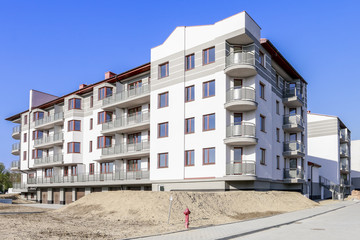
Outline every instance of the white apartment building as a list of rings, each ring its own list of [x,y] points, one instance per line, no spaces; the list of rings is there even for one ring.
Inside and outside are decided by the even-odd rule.
[[[356,190],[360,190],[360,140],[355,140],[351,141],[351,184]]]
[[[22,180],[17,188],[38,201],[49,203],[69,203],[90,192],[129,189],[161,191],[189,190],[202,191],[219,191],[241,189],[307,191],[307,94],[307,83],[287,61],[269,40],[261,38],[261,29],[245,11],[213,24],[204,26],[177,27],[163,44],[151,49],[151,62],[121,74],[106,73],[105,80],[88,86],[83,86],[78,90],[63,97],[47,99],[39,91],[28,110],[6,119],[20,125],[14,128],[13,137],[21,142],[13,146],[13,154],[19,155],[19,160],[13,162],[12,170],[22,171]]]
[[[307,114],[308,126],[308,160],[322,166],[319,170],[320,179],[319,184],[314,191],[322,198],[327,198],[333,195],[330,190],[334,190],[333,192],[340,195],[349,194],[350,190],[351,154],[351,132],[346,126],[338,117],[320,114],[309,113]]]

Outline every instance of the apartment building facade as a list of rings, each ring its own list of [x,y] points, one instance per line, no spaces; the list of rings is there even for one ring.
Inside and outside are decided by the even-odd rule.
[[[338,117],[320,114],[310,113],[307,114],[308,124],[308,160],[322,166],[319,170],[320,180],[318,188],[317,186],[318,195],[321,195],[321,198],[328,198],[333,194],[342,195],[350,193],[351,179],[350,175],[351,169],[351,131],[346,126]],[[335,196],[336,199],[339,196]]]
[[[19,133],[14,136],[18,139],[21,135],[21,142],[14,154],[20,155],[19,161],[15,161],[12,169],[22,171],[22,191],[34,191],[36,199],[43,202],[68,203],[90,192],[127,189],[162,191],[187,190],[206,191],[219,191],[240,189],[279,190],[294,190],[306,193],[307,165],[307,83],[286,60],[268,39],[261,39],[261,29],[245,11],[211,25],[176,28],[163,44],[151,49],[151,62],[121,74],[108,73],[103,81],[82,88],[66,96],[43,102],[37,106],[7,119],[21,125],[15,127]]]
[[[360,190],[360,140],[352,140],[351,143],[351,184],[356,190]]]

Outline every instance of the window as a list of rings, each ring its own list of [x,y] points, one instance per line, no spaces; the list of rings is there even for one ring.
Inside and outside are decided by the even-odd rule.
[[[94,129],[93,128],[93,118],[90,118],[90,130]]]
[[[260,148],[260,158],[261,156],[260,160],[260,164],[265,165],[266,161],[265,156],[266,158],[265,152],[266,154],[266,150],[262,148]]]
[[[194,68],[195,66],[194,54],[191,54],[185,57],[185,70],[190,70]]]
[[[168,137],[168,122],[164,123],[162,123],[158,124],[158,137],[160,138],[164,137]]]
[[[110,112],[108,112],[102,111],[104,112],[99,112],[98,115],[98,124],[106,123],[107,122],[111,122],[112,120],[112,114],[114,113]]]
[[[33,115],[33,121],[40,120],[38,119],[43,119],[44,115],[44,112],[42,112],[36,111],[38,112],[34,112]]]
[[[76,176],[77,174],[77,167],[75,164],[74,166],[70,166],[71,168],[71,176]]]
[[[24,117],[24,125],[26,125],[28,121],[28,116],[26,114]]]
[[[37,139],[41,139],[43,136],[43,131],[35,130],[34,132],[33,130],[33,135],[32,139],[34,140]]]
[[[65,166],[64,169],[64,176],[68,176],[69,172],[68,169],[69,171],[68,166]]]
[[[32,152],[32,159],[35,159],[42,158],[43,154],[43,150],[37,149],[33,149]]]
[[[276,128],[276,138],[277,142],[280,142],[280,129],[278,128]]]
[[[72,121],[68,121],[68,131],[80,131],[81,129],[81,121],[79,120],[70,120]]]
[[[260,82],[260,98],[264,99],[265,101],[265,84],[264,84]]]
[[[159,153],[158,156],[158,168],[167,168],[168,166],[168,153]]]
[[[111,147],[112,137],[110,136],[99,136],[97,139],[97,148],[104,148]]]
[[[241,79],[234,79],[234,89],[241,89],[243,85],[243,80]]]
[[[52,177],[53,169],[52,168],[48,168],[44,170],[45,174],[45,177]]]
[[[280,156],[277,155],[276,158],[277,161],[276,166],[278,167],[276,167],[279,171],[280,167]]]
[[[263,66],[265,66],[264,55],[264,53],[260,51],[259,52],[259,60],[258,58],[259,63]]]
[[[23,142],[27,142],[27,133],[24,133],[23,138]]]
[[[132,172],[133,171],[141,171],[141,160],[129,160],[128,159],[127,170]]]
[[[297,133],[290,133],[289,136],[289,141],[292,142],[296,141],[297,139]]]
[[[234,113],[234,125],[241,125],[242,123],[243,116],[242,113]]]
[[[24,161],[27,160],[27,151],[24,151],[23,154],[23,159]]]
[[[233,150],[234,158],[234,163],[242,163],[243,148],[241,147],[234,147],[234,152]]]
[[[215,113],[211,114],[205,115],[203,117],[203,131],[215,130]]]
[[[280,114],[280,109],[279,111],[280,107],[279,101],[276,101],[276,112],[279,116]]]
[[[192,86],[186,87],[185,90],[185,102],[189,102],[194,101],[195,95],[194,91],[195,89],[194,85]]]
[[[292,116],[297,114],[297,109],[295,108],[289,108],[289,115],[293,115]]]
[[[211,80],[213,81],[204,82],[203,85],[203,98],[212,97],[210,96],[215,96],[215,80]]]
[[[194,166],[194,150],[187,150],[189,151],[185,151],[185,166]]]
[[[89,166],[89,174],[92,175],[94,174],[94,163],[91,163]]]
[[[108,97],[112,95],[112,88],[110,87],[101,87],[103,88],[99,88],[98,91],[98,100],[101,100]]]
[[[295,158],[293,158],[289,160],[289,165],[290,169],[297,169],[297,159]]]
[[[71,98],[73,99],[69,99],[69,103],[68,108],[69,110],[74,109],[81,109],[81,99],[77,98]]]
[[[142,86],[142,82],[140,79],[139,81],[133,82],[128,84],[128,89],[129,91],[140,87]]]
[[[131,134],[128,134],[128,144],[133,144],[142,142],[141,141],[141,132],[137,133]]]
[[[159,79],[162,78],[169,76],[169,64],[168,62],[160,65],[159,66]]]
[[[276,72],[275,79],[276,77],[276,84],[278,88],[280,84],[279,83],[280,81],[279,76]]]
[[[211,164],[215,164],[215,148],[204,148],[203,151],[203,164],[206,165]]]
[[[194,122],[194,118],[187,118],[189,119],[185,119],[185,134],[194,133],[194,129],[195,127]]]
[[[28,178],[34,178],[35,177],[34,173],[29,173],[28,176]]]
[[[68,153],[80,153],[80,142],[69,142],[68,145]]]
[[[89,141],[89,152],[92,152],[92,145],[93,145],[92,141]]]
[[[90,108],[94,107],[93,106],[93,96],[90,96]]]
[[[168,105],[168,92],[164,92],[166,93],[162,93],[158,95],[158,108],[160,108],[167,107]]]
[[[262,115],[260,115],[260,130],[264,132],[266,132],[265,127],[265,123],[266,117]]]
[[[100,166],[100,172],[101,174],[112,173],[113,171],[113,162],[109,162],[105,163],[101,163]]]
[[[215,62],[215,47],[213,47],[203,50],[203,65],[204,65]]]

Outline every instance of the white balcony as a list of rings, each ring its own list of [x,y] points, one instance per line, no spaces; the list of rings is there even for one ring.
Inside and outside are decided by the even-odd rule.
[[[20,153],[20,143],[14,143],[12,146],[12,152],[10,152],[14,155],[19,155]]]
[[[63,145],[63,140],[64,140],[62,131],[61,133],[56,133],[52,135],[46,136],[41,137],[43,138],[35,139],[34,143],[34,147],[37,148],[51,148],[51,147]]]
[[[235,146],[241,146],[256,145],[258,140],[256,137],[256,128],[255,124],[251,123],[240,122],[242,123],[237,123],[227,126],[226,131],[226,138],[224,139],[224,143],[228,145]]]
[[[12,137],[17,140],[21,139],[20,138],[21,132],[21,126],[19,125],[14,127],[13,126]]]
[[[55,155],[39,158],[34,159],[34,168],[39,168],[53,166],[58,166],[63,164],[63,155],[61,154],[57,154]]]
[[[126,117],[118,119],[114,121],[103,123],[102,128],[102,132],[100,133],[107,135],[118,133],[139,132],[150,128],[150,113],[148,112],[141,112],[139,113],[131,114]]]
[[[298,89],[294,88],[292,89],[288,89],[284,91],[283,104],[288,107],[299,107],[303,106],[304,103],[302,95]]]
[[[257,73],[255,65],[255,51],[253,50],[238,50],[240,51],[230,52],[226,57],[226,64],[224,72],[231,77],[248,77],[256,75]]]
[[[305,157],[305,148],[304,144],[300,141],[292,141],[290,142],[286,142],[284,143],[283,156],[289,158]]]
[[[233,88],[229,89],[226,93],[226,99],[225,108],[229,110],[234,112],[237,111],[241,112],[246,111],[252,111],[257,109],[258,102],[257,104],[256,99],[255,89],[250,87],[242,87],[240,88]]]
[[[19,171],[20,169],[20,161],[18,160],[13,161],[11,162],[11,166],[10,170],[13,171]]]
[[[286,132],[300,132],[304,131],[304,123],[303,118],[299,115],[285,115],[283,119],[283,130]]]
[[[35,128],[38,129],[47,129],[54,128],[54,126],[59,125],[63,125],[64,119],[64,114],[63,112],[59,112],[49,116],[45,116],[41,119],[36,120],[35,123]]]
[[[150,142],[148,141],[142,141],[142,142],[130,144],[115,145],[115,146],[102,149],[101,159],[99,160],[112,160],[122,158],[136,158],[140,157],[149,156],[150,150]]]

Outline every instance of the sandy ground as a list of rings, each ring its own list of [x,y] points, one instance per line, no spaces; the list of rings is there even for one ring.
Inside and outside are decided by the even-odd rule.
[[[35,202],[27,200],[21,198],[19,193],[13,193],[11,194],[2,194],[0,195],[0,199],[12,199],[13,204],[32,204]]]
[[[0,226],[8,226],[0,228],[0,239],[117,239],[151,235],[184,230],[184,216],[183,212],[187,207],[191,210],[190,221],[190,227],[207,226],[266,216],[318,206],[319,204],[308,199],[298,193],[273,191],[267,192],[242,191],[232,192],[210,193],[174,192],[153,192],[119,191],[116,192],[92,193],[69,205],[57,210],[46,210],[14,205],[0,205]],[[4,212],[22,212],[43,211],[42,213],[30,214],[19,214],[3,215]],[[169,198],[171,194],[173,198],[170,223],[168,225]]]

